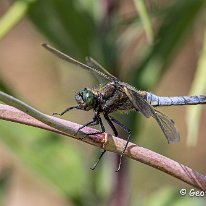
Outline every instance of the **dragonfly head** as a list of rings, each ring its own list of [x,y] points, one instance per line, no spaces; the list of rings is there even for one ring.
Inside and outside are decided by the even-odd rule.
[[[77,95],[75,97],[76,101],[81,108],[87,111],[95,107],[96,103],[96,99],[95,95],[90,89],[86,88],[82,89],[81,89]]]

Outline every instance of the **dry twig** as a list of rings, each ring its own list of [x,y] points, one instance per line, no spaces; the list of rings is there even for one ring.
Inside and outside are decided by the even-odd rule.
[[[21,101],[2,92],[0,92],[0,100],[8,105],[0,105],[0,119],[15,122],[32,126],[40,128],[62,134],[79,140],[104,149],[112,152],[120,154],[124,147],[126,142],[125,140],[118,138],[106,133],[102,134],[94,135],[87,135],[87,137],[82,139],[85,133],[92,133],[96,131],[96,130],[87,127],[82,130],[78,135],[74,135],[77,130],[81,125],[68,121],[44,114],[35,109]],[[206,191],[206,176],[186,166],[164,156],[142,147],[140,147],[130,142],[125,152],[125,156],[140,162],[157,169],[181,180],[201,190]]]

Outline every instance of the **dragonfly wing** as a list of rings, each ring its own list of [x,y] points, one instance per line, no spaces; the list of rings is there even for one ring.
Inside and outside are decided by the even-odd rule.
[[[178,132],[175,127],[174,121],[171,119],[166,115],[156,110],[155,109],[155,114],[152,116],[155,118],[163,132],[165,136],[168,141],[169,144],[173,144],[174,143],[179,142],[180,138],[180,136]]]
[[[145,100],[143,98],[138,92],[139,91],[134,91],[129,89],[125,86],[123,86],[124,91],[132,103],[136,110],[143,114],[144,116],[148,118],[152,116],[153,116],[154,112],[155,112],[153,107]]]
[[[100,71],[111,78],[112,80],[113,78],[113,82],[114,81],[118,79],[109,72],[101,65],[95,60],[94,59],[90,57],[86,57],[86,59],[85,57],[87,65],[95,69]]]
[[[152,116],[157,122],[158,123],[166,138],[169,144],[178,142],[180,139],[179,133],[177,131],[174,124],[174,121],[171,119],[166,115],[156,110],[138,93],[138,91],[128,89],[127,87],[123,87],[126,94],[132,103],[135,108],[139,111],[146,117],[148,118]]]
[[[98,75],[110,81],[113,81],[113,77],[112,79],[109,75],[98,70],[97,69],[82,63],[69,56],[58,50],[52,47],[47,44],[42,44],[42,46],[55,55],[61,59],[70,63],[86,70],[91,72],[96,75]]]

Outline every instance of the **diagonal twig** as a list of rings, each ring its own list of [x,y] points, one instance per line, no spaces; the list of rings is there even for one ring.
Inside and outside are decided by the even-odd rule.
[[[66,135],[79,140],[83,141],[92,145],[97,146],[106,150],[120,154],[124,148],[126,141],[124,140],[106,133],[102,134],[92,135],[87,136],[87,138],[82,139],[82,137],[86,135],[83,133],[92,133],[96,131],[96,130],[87,127],[83,129],[82,133],[75,136],[74,134],[81,125],[68,121],[44,114],[35,109],[21,101],[2,92],[0,92],[0,100],[8,105],[0,105],[0,119],[19,123],[41,128],[47,130]],[[125,152],[125,155],[130,158],[143,163],[179,179],[187,183],[192,186],[204,191],[206,191],[206,176],[184,165],[166,157],[150,150],[136,145],[130,142]]]

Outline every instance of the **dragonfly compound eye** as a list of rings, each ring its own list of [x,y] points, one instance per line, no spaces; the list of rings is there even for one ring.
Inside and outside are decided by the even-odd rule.
[[[86,109],[84,110],[88,110],[92,108],[93,108],[94,104],[95,106],[96,101],[95,96],[92,91],[86,88],[85,88],[81,90],[80,91],[76,96],[76,100],[78,104],[82,106],[82,108]]]
[[[87,89],[84,89],[82,93],[83,95],[83,100],[87,106],[93,106],[95,103],[95,97],[92,91]]]

